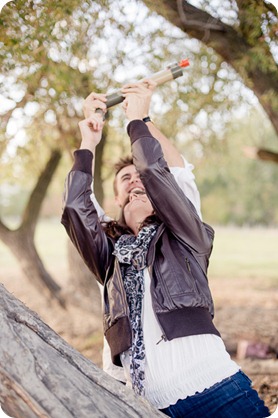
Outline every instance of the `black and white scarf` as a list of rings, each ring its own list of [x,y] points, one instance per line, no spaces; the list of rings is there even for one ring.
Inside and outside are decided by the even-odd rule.
[[[125,234],[119,238],[115,245],[115,250],[113,254],[117,257],[119,261],[130,313],[130,318],[132,329],[132,345],[129,350],[130,360],[130,372],[133,390],[140,395],[144,395],[145,365],[145,349],[142,325],[142,307],[144,295],[144,275],[143,271],[146,266],[146,261],[149,245],[157,230],[157,225],[150,225],[142,228],[137,236]]]

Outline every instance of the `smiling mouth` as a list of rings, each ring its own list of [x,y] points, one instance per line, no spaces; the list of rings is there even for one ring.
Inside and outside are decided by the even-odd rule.
[[[131,189],[129,193],[130,194],[132,193],[138,195],[144,195],[146,194],[145,189],[137,187],[136,187],[132,189]]]

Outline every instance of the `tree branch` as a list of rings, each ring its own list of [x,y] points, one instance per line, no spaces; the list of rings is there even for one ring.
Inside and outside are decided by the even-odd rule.
[[[194,29],[200,31],[219,31],[224,32],[227,30],[225,24],[218,19],[215,18],[206,12],[202,11],[202,14],[200,14],[200,10],[183,0],[177,0],[177,9],[185,30],[188,29]]]
[[[251,146],[245,146],[244,148],[243,146],[243,151],[246,157],[252,159],[260,159],[266,161],[271,161],[278,164],[278,153],[265,149],[261,149]]]
[[[271,161],[278,164],[278,153],[265,149],[257,149],[257,157],[262,160],[269,161]]]
[[[187,1],[177,0],[162,0],[155,2],[148,0],[143,0],[147,7],[151,10],[161,15],[171,23],[185,32],[190,36],[199,40],[215,50],[223,59],[235,69],[242,78],[248,88],[253,90],[270,119],[277,133],[278,133],[278,119],[277,114],[278,100],[277,96],[278,86],[278,76],[277,65],[270,51],[269,46],[264,39],[259,39],[250,43],[248,38],[241,32],[213,17],[208,13],[191,5]]]

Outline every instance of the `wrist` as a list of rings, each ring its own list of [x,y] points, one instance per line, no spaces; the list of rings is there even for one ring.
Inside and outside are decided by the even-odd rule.
[[[95,149],[97,145],[97,143],[96,142],[91,140],[91,139],[84,138],[81,142],[79,150],[80,149],[84,149],[89,150],[94,153]]]
[[[147,117],[142,118],[143,122],[147,123],[148,122],[152,122],[151,118],[149,116],[145,116]]]

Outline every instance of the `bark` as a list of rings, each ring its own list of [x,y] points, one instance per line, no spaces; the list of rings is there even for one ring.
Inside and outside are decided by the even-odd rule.
[[[96,154],[94,164],[94,192],[96,197],[98,201],[101,206],[103,205],[104,195],[103,184],[102,173],[102,169],[104,165],[104,152],[105,146],[107,142],[107,121],[106,124],[103,129],[102,138],[96,149]],[[106,121],[109,117],[109,112],[106,116]]]
[[[136,396],[132,391],[116,381],[71,347],[41,320],[36,313],[32,312],[22,303],[10,294],[4,287],[0,284],[0,310],[1,332],[0,361],[0,401],[3,409],[6,413],[15,418],[68,418],[107,417],[111,418],[144,417],[163,417],[161,413],[155,410],[145,401]]]
[[[155,2],[148,0],[143,1],[149,9],[161,15],[171,23],[185,32],[191,37],[196,38],[215,50],[228,63],[239,73],[247,87],[253,90],[273,125],[274,128],[278,134],[278,76],[277,65],[265,40],[261,37],[252,45],[242,31],[237,31],[232,27],[213,17],[208,13],[191,5],[187,1],[179,0],[162,0]],[[271,5],[266,5],[266,12]],[[239,11],[239,18],[241,18],[241,8]],[[239,9],[242,2],[238,2]]]
[[[40,176],[27,204],[23,215],[21,224],[19,228],[15,230],[11,230],[5,226],[0,220],[0,238],[6,246],[7,245],[18,261],[24,273],[30,282],[37,287],[39,291],[46,291],[57,299],[64,306],[64,301],[60,293],[60,287],[46,270],[41,259],[36,250],[34,239],[34,235],[42,203],[48,187],[61,159],[61,153],[57,150],[53,150],[49,160],[45,168]]]
[[[275,163],[278,163],[278,154],[272,151],[265,149],[258,149],[257,152],[257,157],[262,160],[269,161],[271,161]]]

